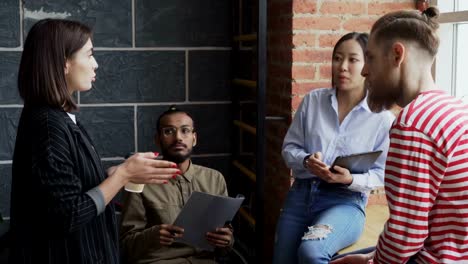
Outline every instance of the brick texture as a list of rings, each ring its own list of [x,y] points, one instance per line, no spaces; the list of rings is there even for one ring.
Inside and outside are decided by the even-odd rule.
[[[318,16],[316,17],[302,17],[294,18],[292,21],[292,25],[294,30],[308,30],[312,29],[325,30],[337,30],[340,28],[341,20],[337,17]],[[285,26],[287,25],[282,25]]]
[[[336,2],[326,1],[321,5],[320,9],[320,13],[323,14],[346,14],[359,15],[364,13],[365,11],[365,3],[359,2],[354,2],[350,1],[346,2]]]
[[[414,1],[410,1],[399,3],[388,2],[380,3],[379,1],[375,1],[377,2],[369,3],[368,8],[369,15],[377,15],[379,16],[389,12],[392,11],[404,9],[414,9]]]
[[[308,34],[297,34],[293,35],[293,40],[292,40],[294,48],[305,47],[315,47],[316,39],[316,35],[307,33]]]
[[[336,43],[342,35],[343,34],[325,33],[327,34],[321,34],[319,37],[319,47],[324,48],[333,48]]]
[[[327,50],[319,50],[315,49],[301,50],[296,49],[292,51],[292,58],[294,62],[321,63],[330,61],[332,51],[331,49]]]
[[[298,1],[293,1],[292,2],[293,11],[296,13],[303,13],[312,14],[316,13],[317,1],[315,0],[296,0]],[[290,1],[286,1],[289,3],[292,1]]]
[[[320,64],[319,71],[319,79],[324,80],[331,80],[332,76],[331,69],[332,71],[331,64],[329,63],[321,65]]]
[[[368,17],[362,18],[358,17],[356,18],[352,18],[348,20],[343,23],[343,29],[347,31],[359,31],[364,32],[369,31],[373,24],[377,18],[378,17]]]

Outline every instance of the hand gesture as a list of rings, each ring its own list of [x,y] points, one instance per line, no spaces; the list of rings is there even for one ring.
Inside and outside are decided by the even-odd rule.
[[[233,238],[233,234],[231,229],[227,227],[222,227],[220,228],[216,228],[216,230],[212,232],[207,232],[206,234],[206,238],[209,243],[210,244],[216,247],[220,248],[224,248],[230,246],[231,246],[231,242]]]
[[[165,246],[169,246],[173,243],[175,238],[179,238],[183,236],[185,230],[180,227],[168,224],[161,224],[159,227],[159,240],[161,245]]]
[[[175,163],[162,160],[154,160],[158,155],[150,151],[145,153],[138,153],[134,154],[124,161],[126,162],[119,165],[114,169],[109,169],[107,173],[118,174],[124,178],[124,183],[130,181],[136,183],[155,183],[159,184],[167,182],[168,179],[173,178],[178,174],[180,174],[180,171]]]

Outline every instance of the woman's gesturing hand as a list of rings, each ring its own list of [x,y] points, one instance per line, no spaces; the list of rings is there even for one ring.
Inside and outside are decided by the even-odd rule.
[[[181,173],[177,166],[175,163],[163,160],[155,160],[158,154],[151,152],[146,152],[144,153],[136,153],[131,156],[113,170],[109,169],[108,172],[116,173],[122,176],[124,180],[124,184],[130,181],[136,183],[155,183],[159,184],[167,182],[168,179],[175,178],[175,176]]]

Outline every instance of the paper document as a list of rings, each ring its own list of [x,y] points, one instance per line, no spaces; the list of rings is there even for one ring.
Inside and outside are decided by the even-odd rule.
[[[205,236],[207,232],[213,231],[219,227],[223,227],[226,222],[232,220],[238,210],[244,199],[244,197],[235,198],[223,196],[213,195],[195,191],[191,195],[179,214],[173,224],[184,229],[184,234],[182,238],[175,239],[176,241],[185,243],[197,248],[211,251],[215,248],[208,243]]]

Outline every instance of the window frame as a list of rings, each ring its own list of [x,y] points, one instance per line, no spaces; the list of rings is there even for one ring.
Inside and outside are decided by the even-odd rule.
[[[451,76],[449,81],[450,85],[450,89],[444,88],[447,90],[453,95],[462,98],[468,96],[465,94],[458,95],[457,92],[456,81],[457,83],[457,62],[458,26],[461,24],[468,23],[468,10],[462,11],[456,11],[448,12],[440,13],[438,20],[442,27],[445,24],[451,24],[450,32],[444,32],[451,36],[452,41],[448,46],[452,49],[448,52],[451,56],[450,60],[451,64],[451,72],[449,73]],[[432,71],[434,79],[437,79],[436,72],[437,74],[437,66],[438,62],[437,58],[433,64]],[[438,0],[430,0],[430,5],[434,6],[438,6]],[[456,10],[456,4],[455,0],[450,0],[454,2],[454,9]],[[440,0],[443,1],[448,1],[446,0]],[[468,98],[464,98],[465,100]]]

